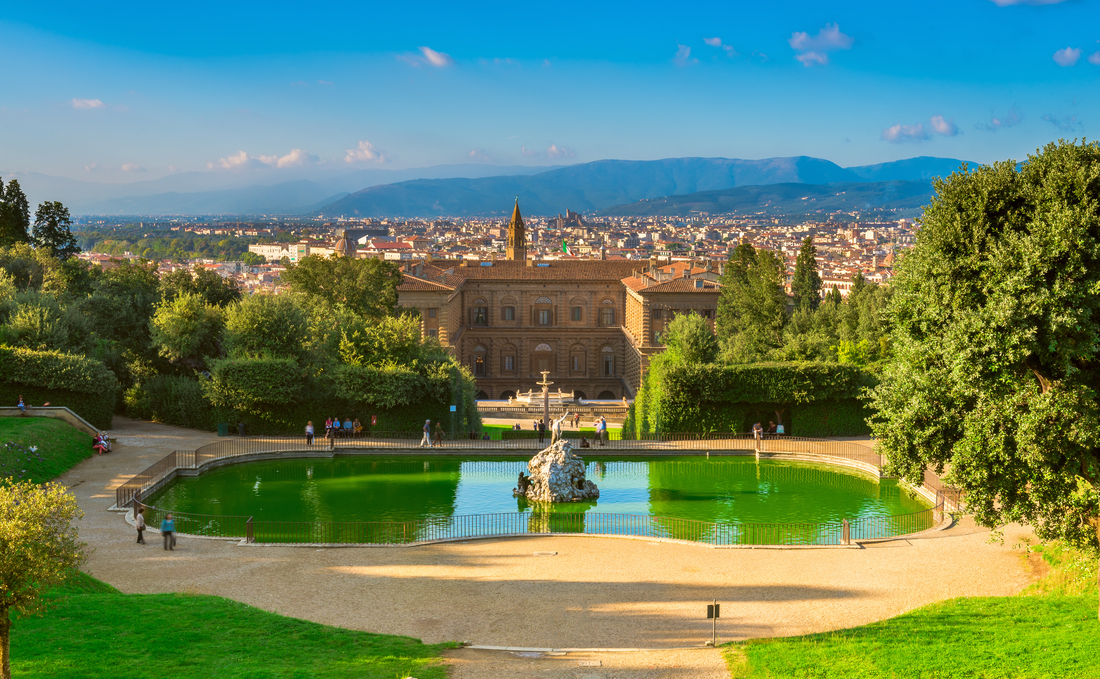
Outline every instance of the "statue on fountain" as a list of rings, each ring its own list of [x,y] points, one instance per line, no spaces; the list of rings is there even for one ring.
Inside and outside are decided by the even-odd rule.
[[[599,498],[599,490],[593,482],[586,479],[586,469],[584,460],[573,452],[572,445],[566,440],[560,437],[560,427],[563,419],[555,421],[557,439],[548,447],[535,455],[528,463],[529,476],[524,476],[521,471],[517,486],[513,492],[515,496],[538,502],[575,502],[585,500],[593,500]]]

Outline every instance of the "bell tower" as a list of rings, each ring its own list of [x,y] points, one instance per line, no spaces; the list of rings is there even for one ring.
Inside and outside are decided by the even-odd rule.
[[[517,198],[512,217],[508,227],[506,253],[506,260],[526,260],[527,242],[525,231],[525,226],[518,207],[518,196]]]

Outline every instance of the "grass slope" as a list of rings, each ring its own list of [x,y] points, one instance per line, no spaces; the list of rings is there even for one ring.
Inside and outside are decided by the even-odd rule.
[[[206,678],[353,677],[371,679],[392,679],[413,676],[419,679],[445,679],[446,671],[437,659],[440,650],[451,645],[426,645],[412,638],[358,632],[281,616],[218,597],[182,594],[139,595],[122,593],[84,574],[77,574],[66,586],[51,593],[52,605],[44,617],[22,617],[12,626],[12,677],[141,677]]]
[[[28,480],[41,483],[59,476],[94,453],[91,447],[92,437],[59,420],[39,417],[0,417],[0,477],[11,477],[17,480]]]
[[[725,647],[733,679],[787,678],[862,678],[935,679],[1100,678],[1100,625],[1097,621],[1096,555],[1055,544],[1032,547],[1050,567],[1049,573],[1018,597],[958,598],[928,606],[891,619],[848,630],[789,638],[750,640]]]

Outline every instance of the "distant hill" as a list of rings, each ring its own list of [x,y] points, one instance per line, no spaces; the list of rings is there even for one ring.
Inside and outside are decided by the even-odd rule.
[[[327,205],[318,212],[326,216],[365,217],[388,216],[407,217],[504,215],[510,212],[513,199],[518,196],[524,212],[536,215],[553,215],[569,209],[585,212],[598,211],[639,201],[749,186],[857,184],[875,176],[887,176],[902,181],[925,181],[940,168],[957,168],[961,160],[925,158],[858,168],[843,168],[829,161],[807,157],[750,160],[715,158],[681,158],[652,161],[605,160],[575,165],[527,176],[506,176],[471,179],[416,180],[366,188]],[[889,196],[875,197],[873,188],[861,193],[868,203],[890,201]],[[879,187],[888,192],[896,189]]]
[[[933,194],[931,183],[926,181],[890,181],[885,182],[838,183],[819,185],[787,183],[762,186],[751,186],[659,198],[611,207],[598,212],[597,216],[653,216],[686,217],[696,213],[752,213],[763,212],[776,215],[807,215],[822,212],[880,209],[895,210],[894,217],[917,216]]]
[[[907,181],[930,180],[935,177],[946,177],[958,170],[965,161],[953,159],[930,157],[922,156],[908,159],[872,165],[850,167],[846,168],[865,181]],[[976,163],[968,162],[969,167],[977,167]]]

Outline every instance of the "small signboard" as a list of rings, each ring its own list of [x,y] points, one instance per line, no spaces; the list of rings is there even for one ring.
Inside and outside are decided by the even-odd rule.
[[[707,605],[707,619],[715,619],[720,617],[720,604]]]
[[[371,415],[371,425],[373,426],[377,425],[377,415]]]
[[[455,405],[450,405],[450,412],[454,413],[455,412],[457,411],[457,406]]]

